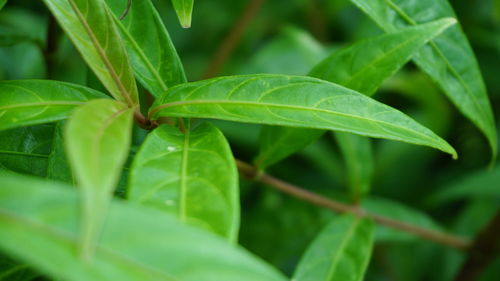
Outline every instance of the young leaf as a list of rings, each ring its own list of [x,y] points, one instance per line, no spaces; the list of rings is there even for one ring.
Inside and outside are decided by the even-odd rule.
[[[135,281],[139,280],[158,281],[171,281],[175,280],[192,281],[208,280],[247,281],[283,281],[287,280],[283,275],[243,249],[230,244],[204,231],[182,224],[175,218],[163,212],[122,201],[112,201],[106,225],[95,254],[95,261],[90,264],[82,260],[75,254],[78,238],[78,221],[80,215],[78,205],[79,197],[75,190],[61,184],[53,183],[38,179],[4,172],[0,172],[0,181],[3,185],[0,189],[0,247],[2,251],[19,259],[55,278],[72,281],[92,280],[105,281]]]
[[[0,130],[3,130],[17,127],[58,121],[67,118],[68,114],[76,107],[92,99],[101,98],[106,98],[105,95],[91,89],[78,85],[60,82],[39,80],[20,80],[16,81],[0,81]]]
[[[373,226],[371,221],[359,218],[352,215],[344,215],[334,219],[315,239],[309,247],[301,259],[292,279],[298,281],[359,281],[363,280],[364,273],[368,265],[370,258],[373,245]]]
[[[162,116],[214,118],[241,122],[320,129],[336,130],[374,137],[385,138],[433,147],[456,156],[454,149],[443,140],[430,131],[399,111],[369,98],[361,94],[330,82],[308,77],[280,75],[249,75],[224,77],[184,84],[172,88],[156,100],[150,111],[150,116],[155,119]]]
[[[146,205],[150,205],[177,215],[181,220],[201,227],[227,238],[232,242],[236,241],[239,222],[239,198],[238,175],[233,157],[227,141],[219,130],[209,123],[205,123],[190,131],[182,133],[176,128],[164,125],[157,128],[149,135],[137,154],[131,168],[128,195],[129,199]]]
[[[129,54],[136,76],[145,88],[149,90],[152,95],[157,96],[164,92],[170,87],[186,82],[186,78],[182,64],[168,33],[158,13],[152,4],[150,0],[132,1],[127,15],[121,21],[119,18],[125,9],[126,1],[120,0],[108,0],[106,2],[113,12],[116,25],[118,26]]]
[[[116,99],[124,102],[131,106],[138,104],[138,94],[135,80],[124,45],[120,37],[119,32],[113,20],[110,12],[106,7],[105,0],[44,0],[44,1],[77,48],[89,66],[107,89]]]
[[[342,85],[366,95],[372,95],[384,80],[396,73],[403,65],[407,63],[416,52],[430,40],[454,24],[457,20],[448,18],[417,26],[403,29],[397,32],[358,42],[351,46],[335,52],[319,63],[310,71],[309,75],[315,77]],[[294,132],[292,127],[278,131],[267,130],[261,138],[266,139],[282,139],[282,142],[290,144],[287,153],[274,154],[269,151],[269,147],[262,147],[259,153],[258,160],[262,155],[271,157],[268,162],[274,163],[301,149],[307,144],[315,140],[320,133],[312,130],[307,131],[302,129],[302,133]],[[354,164],[368,173],[363,176],[365,184],[369,184],[370,167],[361,167],[371,159],[365,157],[357,159],[347,159],[348,165],[349,175],[357,172],[349,170]],[[352,142],[361,143],[367,146],[367,141],[355,136],[348,136],[344,134],[338,142],[350,138]],[[343,155],[352,154],[344,150]],[[292,144],[296,144],[295,149]],[[370,157],[366,154],[362,155]]]
[[[180,23],[183,28],[187,28],[191,27],[192,12],[193,10],[194,0],[172,0],[173,5],[179,19]]]
[[[493,159],[496,159],[496,144],[497,140],[493,115],[483,80],[475,57],[466,37],[458,25],[449,29],[423,48],[414,56],[414,60],[419,67],[433,78],[441,87],[450,99],[464,115],[468,118],[484,133],[488,140],[492,151]],[[387,32],[394,32],[405,26],[414,25],[445,17],[456,17],[453,10],[447,0],[423,0],[418,2],[407,0],[350,0],[368,15]]]
[[[120,176],[123,165],[128,155],[132,130],[133,110],[123,103],[107,99],[109,100],[94,100],[76,109],[69,120],[65,130],[66,148],[68,157],[82,194],[82,214],[81,253],[84,258],[90,258],[95,247],[107,213],[107,207]]]
[[[48,155],[47,170],[47,179],[57,180],[68,183],[74,186],[75,182],[73,173],[68,162],[66,153],[64,148],[63,135],[63,122],[58,122],[55,127],[52,142],[50,154]]]
[[[336,139],[344,159],[346,165],[347,175],[351,196],[354,202],[358,202],[370,189],[370,187],[374,169],[372,146],[370,141],[368,138],[346,133],[336,132],[333,134]]]

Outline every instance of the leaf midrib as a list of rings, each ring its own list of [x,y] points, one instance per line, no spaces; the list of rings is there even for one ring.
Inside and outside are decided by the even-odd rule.
[[[354,230],[355,230],[360,223],[362,219],[356,218],[355,220],[349,228],[342,241],[339,247],[332,260],[328,273],[327,278],[325,281],[332,280],[333,274],[334,274],[338,264],[339,259],[341,255],[344,251],[350,241],[353,237]]]
[[[29,107],[35,107],[54,106],[77,106],[82,104],[85,102],[66,102],[60,101],[62,102],[45,102],[29,103],[17,104],[2,106],[1,105],[0,110],[4,110],[20,108]]]

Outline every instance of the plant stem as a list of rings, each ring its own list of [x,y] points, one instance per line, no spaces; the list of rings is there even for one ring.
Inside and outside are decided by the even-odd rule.
[[[46,45],[44,50],[43,48],[43,55],[46,68],[46,79],[53,79],[53,73],[55,61],[55,54],[57,50],[58,45],[59,33],[59,28],[55,19],[54,16],[50,15],[48,21],[46,40]]]
[[[217,76],[220,72],[222,68],[230,57],[236,47],[240,41],[243,34],[247,28],[253,18],[265,1],[266,0],[249,0],[249,2],[241,16],[223,40],[216,53],[213,59],[210,63],[208,68],[204,75],[204,78],[209,78]]]
[[[311,203],[337,212],[354,214],[360,217],[369,218],[379,224],[413,234],[430,241],[462,250],[466,250],[470,247],[470,243],[462,238],[449,234],[420,227],[379,215],[370,213],[358,206],[350,205],[330,199],[281,180],[258,170],[257,168],[240,160],[236,159],[237,166],[240,172],[244,177],[258,181],[283,192],[291,195],[295,197]]]
[[[495,216],[485,228],[477,235],[468,252],[469,254],[459,273],[456,277],[455,281],[471,281],[478,280],[482,271],[500,254],[500,209]]]

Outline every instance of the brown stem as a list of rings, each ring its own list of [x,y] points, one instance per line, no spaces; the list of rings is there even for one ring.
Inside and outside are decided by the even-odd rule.
[[[466,261],[463,265],[455,279],[457,281],[471,281],[478,280],[482,271],[492,262],[494,258],[500,254],[500,209],[495,216],[490,222],[477,236],[468,252],[469,253]]]
[[[43,55],[46,67],[46,79],[53,79],[53,72],[55,64],[55,54],[57,50],[58,41],[59,37],[59,28],[57,23],[54,17],[50,14],[48,21],[47,33],[46,40],[46,45],[43,51]]]
[[[369,213],[365,210],[357,206],[350,205],[330,199],[278,179],[259,170],[253,166],[240,160],[236,159],[237,166],[240,172],[244,177],[258,181],[295,197],[319,206],[341,213],[350,213],[362,217],[369,218],[382,225],[413,234],[427,240],[462,250],[466,250],[470,247],[470,243],[462,238],[452,235],[420,227],[379,215]]]
[[[217,76],[220,72],[222,68],[225,64],[232,54],[235,48],[240,41],[242,36],[253,18],[265,1],[266,0],[249,0],[249,2],[245,9],[243,13],[223,40],[216,53],[213,59],[210,63],[208,68],[204,75],[204,78],[209,78]]]

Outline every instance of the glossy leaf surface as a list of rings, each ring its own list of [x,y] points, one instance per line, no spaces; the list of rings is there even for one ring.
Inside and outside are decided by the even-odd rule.
[[[105,100],[101,99],[89,102],[76,110],[68,121],[65,132],[67,154],[82,194],[82,216],[81,253],[83,257],[89,258],[96,244],[107,213],[107,207],[120,176],[123,165],[128,155],[130,144],[133,116],[133,109],[128,108],[126,104],[112,100]]]
[[[242,122],[321,129],[338,130],[367,136],[391,139],[422,145],[431,146],[456,156],[455,150],[443,140],[430,131],[399,111],[369,98],[361,94],[338,85],[314,78],[297,76],[275,75],[250,75],[242,76],[223,77],[180,85],[171,89],[156,100],[150,112],[150,116],[155,119],[161,116],[214,118]]]
[[[215,127],[208,123],[204,123],[183,135],[177,128],[164,125],[151,132],[135,157],[131,170],[128,194],[130,200],[158,208],[177,215],[182,221],[199,226],[227,238],[231,241],[236,241],[239,222],[239,198],[238,175],[230,148],[222,133]]]
[[[489,141],[494,159],[496,155],[497,140],[493,115],[483,80],[473,52],[459,25],[452,27],[432,41],[414,56],[414,60],[419,67],[428,74],[439,84],[446,94],[462,113],[472,121],[485,135]],[[455,17],[455,13],[447,0],[425,0],[421,1],[399,0],[351,0],[387,32],[394,32],[404,27],[423,23],[445,17]]]
[[[292,280],[301,281],[359,281],[363,280],[364,273],[368,265],[370,258],[373,245],[373,226],[371,221],[355,217],[351,215],[344,215],[336,218],[323,230],[319,234],[308,248],[300,261]]]
[[[115,24],[110,11],[103,0],[44,0],[44,1],[68,36],[69,36],[89,66],[109,92],[118,100],[122,101],[131,106],[138,104],[138,94],[134,76],[125,47],[120,37],[118,29]]]
[[[60,82],[39,80],[19,80],[15,81],[4,81],[0,82],[0,130],[24,126],[53,122],[65,119],[74,108],[92,99],[101,98],[105,98],[106,96],[94,90],[78,85]]]
[[[113,12],[115,16],[115,22],[119,28],[126,47],[130,55],[131,62],[136,76],[145,88],[149,90],[152,95],[157,96],[164,92],[170,87],[186,82],[186,79],[182,65],[168,33],[157,11],[150,0],[132,1],[130,9],[125,17],[121,20],[117,19],[122,15],[126,5],[126,1],[118,0],[108,0],[106,2]]]
[[[176,12],[181,25],[184,28],[188,28],[191,26],[192,14],[194,4],[194,0],[172,0],[172,3]]]
[[[283,281],[287,279],[271,267],[241,248],[236,247],[204,231],[182,224],[175,218],[163,212],[121,201],[111,201],[109,216],[96,252],[94,261],[90,264],[81,260],[75,253],[79,234],[78,223],[80,214],[78,206],[79,198],[75,190],[63,185],[48,182],[33,178],[0,172],[0,181],[4,184],[0,190],[0,249],[42,270],[53,277],[73,281],[93,280],[106,281],[168,280],[203,281],[256,281]]]

